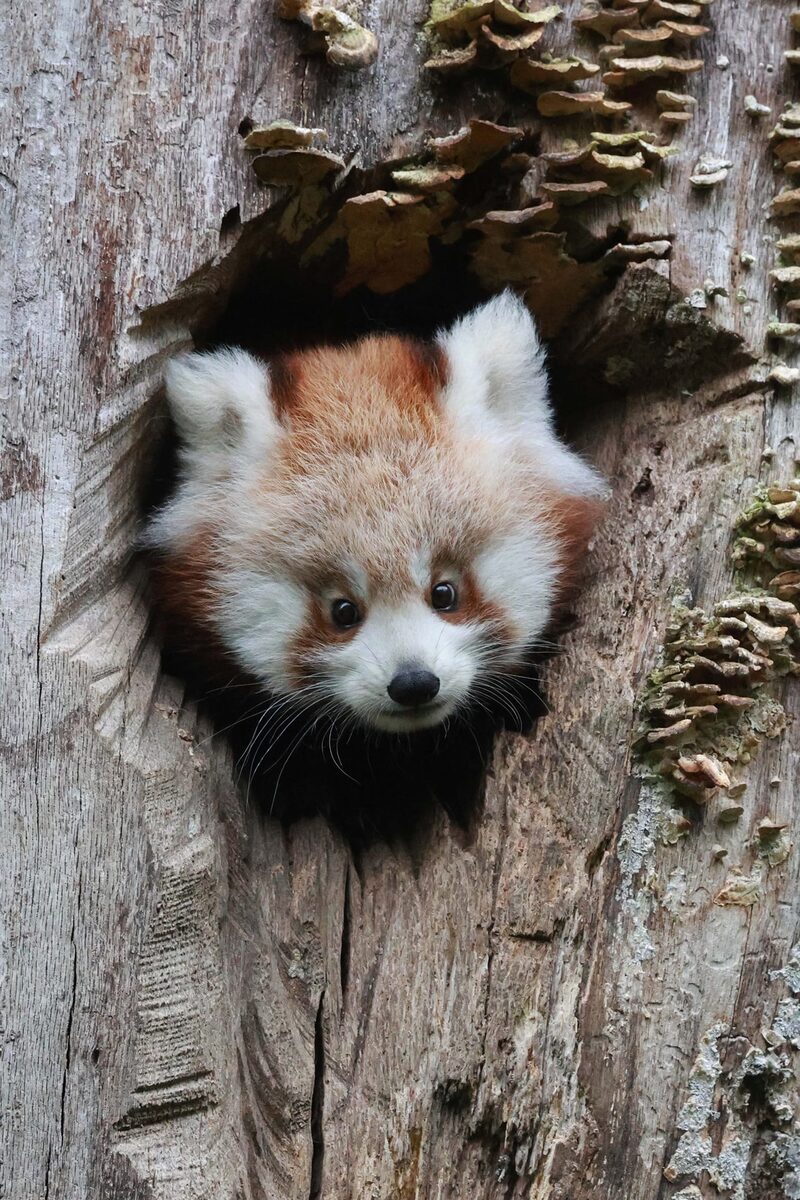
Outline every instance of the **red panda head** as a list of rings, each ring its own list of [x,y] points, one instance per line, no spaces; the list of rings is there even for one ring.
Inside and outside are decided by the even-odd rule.
[[[420,730],[502,695],[504,680],[522,666],[569,590],[601,507],[604,485],[594,471],[557,439],[553,429],[542,350],[529,311],[509,292],[473,311],[430,344],[390,335],[371,336],[351,346],[290,354],[265,363],[238,349],[178,357],[167,370],[167,393],[181,442],[181,478],[176,493],[152,520],[146,540],[160,552],[173,611],[273,694],[286,696],[334,721],[349,719],[387,732]]]

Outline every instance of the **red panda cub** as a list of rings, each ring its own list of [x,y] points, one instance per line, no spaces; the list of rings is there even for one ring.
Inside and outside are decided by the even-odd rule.
[[[178,489],[152,519],[145,540],[157,553],[157,578],[162,604],[198,652],[209,654],[223,683],[239,675],[327,726],[340,722],[393,734],[423,731],[492,703],[536,647],[573,586],[604,499],[605,483],[554,434],[543,350],[530,314],[514,294],[505,291],[427,342],[386,334],[370,335],[353,344],[278,355],[267,363],[238,348],[187,354],[169,364],[165,387],[181,445]]]

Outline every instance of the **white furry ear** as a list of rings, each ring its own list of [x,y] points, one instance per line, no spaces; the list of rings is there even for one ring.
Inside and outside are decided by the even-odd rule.
[[[506,290],[460,319],[450,330],[439,335],[439,340],[449,359],[450,383],[446,390],[445,402],[457,419],[479,423],[488,419],[508,432],[531,433],[537,428],[550,428],[551,422],[545,355],[532,316],[521,300],[511,290]]]
[[[165,378],[167,398],[183,447],[185,464],[192,474],[213,476],[237,463],[241,465],[263,459],[270,451],[279,433],[279,426],[271,403],[268,368],[245,350],[227,348],[211,352],[191,353],[175,358],[168,366]]]
[[[606,485],[599,475],[556,436],[549,398],[545,351],[528,308],[511,290],[506,290],[460,319],[450,330],[439,334],[438,341],[448,357],[449,377],[442,399],[446,410],[464,433],[511,439],[513,443],[526,443],[535,453],[543,476],[566,494],[602,497],[607,493]]]

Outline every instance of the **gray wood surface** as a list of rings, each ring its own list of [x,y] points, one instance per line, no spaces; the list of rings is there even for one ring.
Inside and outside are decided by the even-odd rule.
[[[615,497],[597,542],[579,625],[546,673],[550,713],[529,737],[505,736],[495,748],[482,816],[469,837],[438,813],[411,848],[378,844],[356,858],[321,818],[283,829],[247,806],[223,744],[183,701],[181,682],[163,675],[133,547],[139,481],[155,450],[158,384],[166,357],[190,338],[190,319],[237,270],[236,246],[267,202],[238,143],[239,122],[284,117],[327,129],[332,149],[365,165],[415,149],[427,133],[453,133],[472,114],[542,126],[533,102],[487,74],[441,84],[422,74],[426,6],[416,0],[372,0],[361,13],[381,44],[377,65],[349,76],[303,54],[303,30],[262,5],[88,4],[67,0],[3,14],[3,225],[2,666],[0,1194],[14,1200],[357,1197],[564,1200],[800,1197],[797,1056],[798,851],[770,873],[755,907],[713,905],[731,865],[750,863],[753,829],[768,814],[798,827],[798,725],[764,746],[748,770],[742,820],[723,834],[708,820],[674,846],[658,839],[658,800],[636,775],[630,753],[640,691],[663,643],[671,596],[688,591],[706,607],[732,589],[727,545],[733,518],[758,481],[795,475],[797,392],[765,385],[765,326],[779,308],[769,285],[775,238],[793,224],[769,220],[768,205],[784,178],[774,173],[766,136],[794,85],[782,51],[792,45],[789,6],[772,0],[705,8],[712,30],[698,45],[705,68],[678,88],[699,98],[695,120],[674,135],[680,152],[651,190],[567,213],[587,244],[627,222],[626,240],[670,237],[670,261],[630,268],[645,290],[616,293],[572,321],[561,348],[597,361],[628,295],[654,295],[659,279],[685,297],[709,279],[727,289],[703,314],[754,349],[746,366],[709,338],[687,388],[681,358],[694,352],[687,335],[666,363],[632,315],[631,355],[646,366],[644,381],[615,402],[586,403],[579,438],[610,477]],[[687,181],[703,152],[733,160],[729,179],[705,195]],[[741,1067],[777,1020],[791,1031],[777,1049],[783,1063]],[[551,41],[596,59],[597,41],[574,33],[571,2]],[[545,151],[590,126],[569,120],[541,132]],[[744,114],[748,92],[774,109],[761,121]],[[798,684],[787,682],[783,702],[796,714]],[[711,858],[718,840],[730,847],[726,864]]]

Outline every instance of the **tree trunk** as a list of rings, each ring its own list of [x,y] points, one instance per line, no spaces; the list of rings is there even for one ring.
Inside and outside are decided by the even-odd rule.
[[[789,319],[770,289],[776,238],[792,233],[794,217],[772,219],[768,207],[779,186],[767,137],[791,91],[791,14],[773,0],[661,15],[713,27],[693,46],[653,51],[703,60],[690,80],[608,81],[607,96],[632,103],[627,128],[652,128],[678,152],[662,166],[601,165],[598,176],[543,156],[614,121],[540,116],[534,94],[509,88],[514,66],[442,79],[425,69],[424,0],[372,0],[361,16],[380,44],[377,63],[348,73],[307,52],[307,29],[255,4],[83,6],[71,0],[8,17],[3,187],[13,216],[4,239],[3,345],[10,376],[2,445],[4,608],[3,1044],[1,1194],[8,1197],[246,1198],[611,1198],[800,1197],[798,853],[764,859],[764,819],[797,828],[798,726],[767,739],[735,776],[747,784],[738,821],[720,826],[717,808],[683,803],[633,750],[647,678],[660,659],[676,596],[709,610],[735,589],[728,546],[735,517],[759,484],[795,475],[797,386],[773,387],[768,321]],[[164,361],[193,335],[210,336],[253,260],[348,293],[387,293],[438,270],[448,242],[462,249],[482,287],[521,286],[551,336],[577,439],[610,477],[614,500],[595,547],[576,628],[546,672],[550,712],[529,734],[498,739],[479,817],[465,830],[435,807],[414,838],[354,849],[322,816],[282,826],[245,798],[225,745],[162,670],[135,545],[141,482],[155,449]],[[329,151],[356,160],[347,177],[285,192],[262,187],[236,133],[242,119],[285,118],[327,130]],[[475,116],[527,131],[475,170],[459,150],[465,181],[391,180],[392,165]],[[601,62],[598,37],[572,24],[580,6],[570,0],[538,46]],[[554,184],[609,179],[652,168],[635,189],[569,208]],[[655,86],[695,96],[692,120],[659,122]],[[703,154],[733,163],[708,190],[688,183]],[[539,209],[498,235],[485,211]],[[777,691],[791,715],[799,700],[791,677]],[[756,876],[755,893],[737,900],[736,882]],[[744,111],[750,92],[773,116]]]

